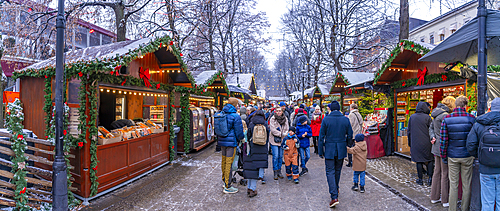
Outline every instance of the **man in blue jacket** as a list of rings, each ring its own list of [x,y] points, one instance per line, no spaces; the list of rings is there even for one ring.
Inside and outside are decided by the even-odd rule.
[[[236,150],[237,145],[238,147],[238,141],[244,139],[243,127],[241,117],[237,113],[238,100],[232,97],[228,99],[228,104],[225,105],[223,109],[226,115],[227,119],[227,125],[229,129],[229,135],[226,137],[218,137],[218,145],[221,146],[222,162],[221,166],[222,172],[222,179],[225,185],[223,192],[226,193],[237,193],[238,189],[231,186],[231,174],[232,176],[231,167],[235,156]]]
[[[343,163],[343,159],[347,156],[347,140],[351,140],[353,136],[352,128],[349,119],[340,112],[340,105],[337,101],[333,101],[330,106],[331,113],[323,119],[320,130],[318,145],[319,155],[320,157],[325,159],[326,173],[327,180],[329,187],[329,191],[332,200],[329,205],[330,207],[334,207],[339,204],[338,197],[339,182]]]

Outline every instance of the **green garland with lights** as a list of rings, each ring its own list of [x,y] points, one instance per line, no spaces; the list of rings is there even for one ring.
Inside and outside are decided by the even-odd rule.
[[[466,93],[468,99],[467,112],[471,113],[472,111],[477,110],[477,93],[476,84],[475,82],[471,82],[470,84],[469,82],[467,88]]]
[[[394,59],[401,53],[405,50],[409,50],[414,52],[420,55],[424,55],[430,51],[431,50],[421,45],[408,40],[401,40],[398,45],[399,46],[396,47],[390,52],[390,56],[377,72],[375,72],[375,76],[373,84],[376,84],[377,82],[383,74],[391,65]]]
[[[180,126],[183,130],[184,148],[184,153],[188,153],[190,151],[191,133],[190,135],[191,130],[190,119],[190,112],[189,105],[190,107],[189,101],[190,93],[192,89],[184,87],[177,87],[175,92],[179,92],[181,94],[180,101],[181,115],[181,119],[179,123],[179,128]],[[196,124],[198,123],[194,123],[192,124]]]
[[[424,76],[424,84],[431,84],[443,82],[448,81],[453,81],[461,78],[457,73],[452,71],[447,71],[449,72],[432,74]],[[392,87],[396,89],[408,87],[417,86],[418,78],[410,78],[412,79],[401,80],[391,83]]]
[[[344,75],[340,72],[338,72],[332,84],[332,86],[330,90],[331,93],[334,87],[335,89],[335,85],[338,78],[341,78],[344,82],[346,85],[347,86],[351,85],[351,84]]]
[[[175,108],[173,103],[174,97],[173,93],[170,93],[169,96],[169,101],[168,101],[170,104],[171,105],[169,109],[169,129],[170,141],[169,145],[170,153],[170,161],[171,161],[175,158],[176,152],[174,148],[174,141],[175,137],[174,126],[174,110]]]

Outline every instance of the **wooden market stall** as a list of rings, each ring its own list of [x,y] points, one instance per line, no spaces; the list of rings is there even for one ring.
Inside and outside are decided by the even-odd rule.
[[[70,164],[75,167],[70,171],[74,178],[73,187],[78,189],[73,192],[86,201],[103,194],[110,189],[124,184],[168,163],[175,156],[173,138],[173,107],[180,107],[179,98],[185,95],[179,87],[187,89],[193,87],[193,79],[182,59],[182,55],[168,36],[125,41],[68,52],[65,55],[66,96],[65,101],[69,107],[67,123],[65,125],[68,136],[65,141],[72,149],[69,153],[74,154],[75,159],[70,159]],[[55,67],[55,57],[27,67],[15,73],[13,77],[20,78],[20,98],[25,107],[24,127],[31,130],[39,137],[45,137],[50,125],[49,118],[52,114]]]
[[[324,100],[329,96],[330,96],[330,92],[329,92],[331,88],[329,84],[322,84],[318,83],[313,91],[313,93],[311,93],[312,99],[313,97],[313,102],[315,102],[323,107]]]
[[[358,89],[351,89],[353,88],[346,89],[346,87],[355,84],[359,84],[364,81],[373,79],[373,73],[357,72],[339,72],[335,77],[331,86],[330,90],[330,94],[341,93],[341,108],[343,112],[349,111],[349,105],[355,103],[360,99],[359,97],[362,91]]]
[[[376,73],[374,81],[374,85],[391,85],[394,90],[394,125],[394,140],[395,152],[401,155],[410,156],[410,149],[408,143],[406,127],[410,116],[415,113],[417,103],[421,101],[427,101],[431,106],[431,111],[445,96],[454,96],[465,95],[465,91],[467,87],[466,80],[460,77],[456,72],[444,70],[445,64],[434,62],[421,62],[417,60],[430,50],[435,46],[429,44],[402,40],[394,50],[392,50],[388,59]]]

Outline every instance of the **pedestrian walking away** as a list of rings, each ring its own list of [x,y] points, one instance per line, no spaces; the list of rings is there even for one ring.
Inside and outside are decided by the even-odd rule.
[[[348,116],[349,120],[353,130],[353,134],[362,134],[363,124],[363,119],[360,113],[359,112],[357,104],[351,104],[350,107],[350,112]],[[347,167],[351,167],[352,165],[352,154],[348,154],[348,162]],[[348,140],[348,146],[351,147],[354,145],[354,140]]]
[[[365,191],[365,175],[367,155],[367,146],[365,141],[364,140],[364,135],[362,134],[357,134],[355,137],[355,143],[353,147],[347,147],[347,152],[353,155],[353,164],[352,168],[354,172],[353,173],[353,185],[352,190],[355,191],[359,190],[362,193],[366,192]],[[358,185],[358,180],[359,182],[359,188]]]
[[[265,118],[265,113],[261,110],[257,110],[254,115],[250,116],[247,134],[248,146],[249,148],[247,156],[244,156],[243,167],[243,175],[245,179],[248,179],[248,188],[247,193],[249,197],[253,197],[257,195],[256,184],[259,179],[264,185],[266,181],[264,176],[265,170],[268,166],[268,146],[269,128]]]
[[[481,205],[483,211],[496,210],[500,210],[500,152],[500,140],[497,135],[500,135],[500,98],[495,98],[491,103],[490,112],[477,117],[476,121],[467,137],[467,142],[466,144],[469,154],[479,159],[479,167],[481,190]]]
[[[429,176],[428,183],[429,187],[431,185],[434,166],[433,164],[434,158],[431,152],[432,146],[430,135],[433,131],[431,126],[432,120],[430,116],[430,104],[426,102],[418,102],[415,114],[411,115],[408,124],[408,143],[410,147],[411,157],[411,161],[416,162],[418,177],[416,183],[423,186],[423,180],[424,164],[427,168],[427,175]]]
[[[318,153],[320,157],[325,159],[325,169],[331,200],[329,204],[330,207],[336,207],[339,203],[338,196],[339,184],[343,160],[347,155],[347,140],[351,140],[353,135],[352,128],[348,118],[343,116],[340,111],[340,105],[337,101],[333,101],[330,105],[331,113],[323,119],[320,130],[320,134],[318,142]]]
[[[300,145],[299,141],[296,135],[295,136],[296,128],[292,126],[292,127],[289,128],[287,136],[283,139],[282,144],[282,146],[284,150],[285,166],[287,178],[290,182],[293,179],[296,184],[299,183],[299,178],[298,159],[297,161],[298,155],[298,150],[297,150]]]
[[[441,103],[438,103],[436,108],[432,110],[431,117],[433,118],[432,122],[431,127],[433,127],[433,134],[431,134],[431,139],[432,147],[431,151],[434,156],[434,163],[435,165],[433,174],[432,179],[434,181],[431,186],[431,192],[430,199],[433,204],[441,202],[444,207],[449,207],[449,186],[448,169],[448,165],[443,162],[441,157],[440,150],[440,129],[443,118],[450,113],[454,109],[455,105],[455,99],[453,96],[449,96],[444,98]]]
[[[321,125],[322,119],[323,121],[324,116],[321,111],[321,109],[318,105],[317,107],[316,105],[315,110],[312,114],[311,119],[311,125],[313,141],[314,151],[315,154],[318,154],[318,147],[317,142],[319,137],[319,133]]]
[[[232,176],[231,168],[236,152],[236,148],[238,145],[238,141],[244,138],[242,122],[241,117],[237,114],[236,109],[239,101],[235,98],[228,98],[228,104],[224,105],[223,111],[226,116],[227,128],[229,132],[227,136],[218,136],[218,145],[221,146],[222,161],[221,165],[222,173],[222,181],[224,182],[224,186],[223,193],[234,193],[239,192],[237,188],[231,186],[231,174]]]
[[[440,135],[440,151],[443,162],[448,164],[449,171],[448,173],[450,182],[449,205],[449,210],[453,211],[457,210],[459,180],[459,176],[462,181],[462,199],[461,206],[463,211],[468,210],[470,203],[470,187],[472,176],[472,172],[474,157],[470,155],[466,147],[467,137],[471,130],[475,122],[475,117],[472,115],[466,112],[465,108],[468,103],[467,97],[461,96],[455,99],[455,107],[452,113],[444,117],[444,118],[441,124]]]
[[[279,107],[275,109],[275,114],[271,117],[269,122],[270,132],[269,139],[270,145],[272,149],[273,164],[274,178],[276,180],[283,177],[281,170],[283,158],[283,148],[281,147],[283,138],[287,136],[288,132],[289,125],[288,120],[284,114],[282,109],[283,108]]]

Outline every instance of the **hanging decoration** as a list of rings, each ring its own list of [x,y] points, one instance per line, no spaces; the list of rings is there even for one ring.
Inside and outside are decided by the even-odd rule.
[[[424,78],[427,72],[427,67],[424,67],[424,70],[418,69],[417,78],[418,78],[417,85],[418,86],[419,86],[423,85],[424,81]]]
[[[466,93],[468,100],[467,108],[467,112],[471,113],[473,111],[477,111],[477,94],[476,83],[468,83],[467,86]]]
[[[431,74],[426,76],[424,76],[423,84],[421,85],[428,84],[432,84],[447,81],[452,81],[461,78],[458,74],[457,72],[449,71],[448,72],[442,73]],[[397,89],[405,87],[417,86],[418,80],[420,79],[416,78],[410,78],[412,79],[400,80],[392,83],[393,88]]]
[[[394,59],[405,50],[409,50],[414,52],[420,55],[424,55],[430,51],[431,50],[421,45],[408,40],[402,40],[397,47],[396,47],[390,52],[390,56],[377,72],[375,73],[374,84],[374,86],[383,74],[391,65]]]
[[[149,88],[150,86],[151,88],[150,80],[149,82],[150,78],[149,68],[146,68],[144,71],[143,67],[140,67],[139,72],[139,77],[144,80],[144,85]]]

